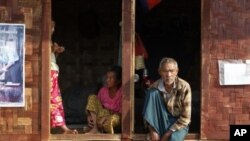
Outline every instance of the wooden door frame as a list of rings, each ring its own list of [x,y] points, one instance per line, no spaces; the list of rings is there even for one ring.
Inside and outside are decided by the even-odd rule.
[[[49,140],[50,132],[50,106],[50,55],[51,50],[50,46],[51,36],[51,18],[52,20],[51,13],[51,0],[43,0],[42,3],[43,8],[42,9],[42,18],[41,37],[41,60],[42,58],[41,66],[42,64],[41,70],[42,68],[41,75],[41,141],[47,141]]]
[[[134,103],[134,45],[135,23],[135,0],[122,0],[122,66],[123,70],[122,75],[123,78],[122,83],[122,91],[123,95],[122,108],[122,127],[121,140],[126,141],[132,140],[133,136],[132,137],[132,132],[134,129],[133,119],[134,119],[133,109]],[[50,45],[51,37],[50,33],[51,21],[52,18],[51,13],[51,0],[42,0],[43,11],[42,12],[41,43],[42,53],[41,55],[42,59],[41,66],[42,64],[41,85],[41,140],[46,141],[50,140],[50,109],[50,66],[50,52],[51,50]],[[73,138],[73,136],[69,136],[67,137]],[[78,137],[82,138],[82,135]],[[109,136],[103,135],[105,137]]]
[[[123,70],[122,75],[122,91],[123,95],[122,99],[122,140],[128,140],[132,139],[132,133],[134,129],[134,109],[133,111],[134,103],[134,83],[135,63],[134,65],[135,59],[135,51],[134,47],[135,43],[134,44],[135,30],[135,0],[123,0],[122,3],[122,66]]]
[[[50,47],[49,47],[51,39],[50,31],[52,15],[51,17],[51,0],[42,0],[43,9],[42,14],[42,21],[41,34],[42,32],[41,41],[42,59],[41,66],[42,64],[41,85],[41,141],[58,140],[76,140],[80,139],[89,140],[93,139],[100,140],[115,140],[130,141],[139,137],[138,140],[143,139],[148,139],[147,135],[139,135],[138,137],[134,133],[134,109],[133,111],[134,103],[134,61],[135,54],[134,47],[135,25],[135,4],[136,0],[122,0],[122,62],[122,66],[123,70],[122,75],[123,78],[122,83],[123,102],[122,103],[122,131],[121,135],[99,134],[94,136],[81,134],[77,135],[50,135],[50,115],[49,111],[50,99],[50,75]],[[204,28],[201,28],[202,31],[201,36],[201,49],[203,50],[205,34],[206,32]],[[202,5],[201,13],[201,17],[206,17],[204,13],[210,9],[204,8],[205,2],[201,1],[201,7]],[[198,139],[200,138],[199,134],[189,134],[188,139]],[[207,19],[203,18],[201,20],[201,27],[204,27]],[[204,99],[201,100],[202,105]],[[201,72],[203,69],[201,67]],[[202,117],[202,114],[199,116]],[[206,0],[206,4],[208,1]],[[201,54],[202,57],[202,51]],[[200,92],[203,93],[203,91]]]

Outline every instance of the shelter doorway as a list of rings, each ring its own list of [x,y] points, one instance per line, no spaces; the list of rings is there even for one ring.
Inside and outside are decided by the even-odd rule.
[[[65,47],[65,51],[57,57],[57,62],[60,68],[59,83],[62,95],[66,121],[67,125],[71,128],[77,128],[81,134],[83,126],[87,124],[87,116],[85,112],[88,96],[91,94],[96,94],[103,83],[103,78],[108,67],[112,65],[118,64],[118,52],[120,44],[120,33],[121,27],[119,24],[121,20],[121,5],[122,1],[116,0],[106,0],[108,1],[93,0],[89,1],[77,0],[70,1],[66,0],[52,0],[52,18],[56,24],[54,33],[52,37],[52,40],[60,45]]]
[[[57,42],[61,45],[65,46],[66,50],[58,59],[58,63],[60,67],[60,74],[59,83],[62,91],[66,113],[66,120],[72,127],[84,124],[84,110],[87,98],[85,94],[95,93],[101,84],[103,75],[107,66],[117,63],[120,32],[119,22],[121,21],[121,1],[114,0],[104,1],[93,0],[88,2],[80,0],[71,1],[61,0],[52,0],[52,16],[56,24],[55,34],[53,36],[53,40]],[[200,9],[201,5],[200,0],[196,0],[192,2],[181,0],[176,1],[172,0],[162,0],[159,4],[150,11],[145,13],[138,3],[136,9],[136,32],[140,34],[142,40],[150,57],[145,61],[149,76],[154,80],[158,79],[157,69],[160,59],[165,56],[173,57],[178,61],[180,68],[179,76],[190,82],[193,92],[194,99],[193,107],[197,107],[193,111],[192,121],[200,121],[200,59]],[[142,122],[136,122],[137,121],[142,121],[140,116],[135,115],[135,128],[135,133],[145,133]],[[200,122],[193,122],[190,128],[190,132],[199,133],[199,126]],[[136,111],[142,109],[142,102],[135,102]],[[71,19],[63,19],[69,17]],[[138,95],[135,92],[135,97]],[[139,98],[138,100],[144,101]]]
[[[149,5],[143,1],[138,0],[136,4],[136,27],[135,31],[139,34],[146,50],[147,49],[148,57],[145,61],[145,66],[148,71],[148,75],[152,81],[159,79],[158,70],[158,66],[161,58],[166,57],[171,57],[177,60],[179,67],[179,77],[180,77],[186,80],[190,83],[192,91],[192,122],[190,126],[190,133],[200,133],[200,108],[201,90],[200,86],[201,72],[201,12],[201,0],[186,1],[188,0],[163,0],[157,4],[151,9]],[[136,107],[142,107],[143,99],[143,91],[137,90],[140,88],[136,87],[135,97],[135,113],[141,113],[142,109]],[[144,129],[141,115],[135,115],[135,132],[139,133],[144,131]],[[142,72],[138,71],[138,74],[142,75]]]

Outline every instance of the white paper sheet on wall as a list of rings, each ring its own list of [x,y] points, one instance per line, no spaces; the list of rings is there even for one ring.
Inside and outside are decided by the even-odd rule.
[[[250,64],[248,63],[244,63],[243,61],[237,60],[239,61],[219,61],[219,67],[220,81],[220,85],[249,85],[250,83]]]

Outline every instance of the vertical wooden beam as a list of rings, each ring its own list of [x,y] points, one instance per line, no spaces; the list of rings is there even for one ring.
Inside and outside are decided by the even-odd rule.
[[[201,118],[200,131],[200,138],[202,139],[206,139],[206,129],[205,129],[207,121],[207,117],[208,105],[206,102],[208,98],[209,87],[207,87],[209,83],[209,75],[208,77],[209,72],[210,56],[209,51],[210,53],[209,42],[209,36],[210,30],[209,32],[210,24],[210,0],[202,0],[201,3],[201,58],[202,62],[201,67],[201,113],[200,120]]]
[[[122,66],[123,70],[122,77],[122,91],[123,95],[122,110],[122,137],[121,137],[123,141],[127,141],[132,140],[132,135],[134,123],[134,116],[133,112],[134,102],[134,46],[135,24],[135,0],[123,0],[122,3]]]
[[[50,67],[50,44],[51,36],[50,32],[51,28],[51,0],[43,0],[43,9],[41,33],[42,33],[41,42],[42,60],[41,83],[41,141],[47,141],[49,140],[50,132],[50,113],[49,115],[50,107]]]
[[[18,10],[18,0],[7,0],[7,6],[10,6],[11,8],[9,12],[11,15],[17,12]]]

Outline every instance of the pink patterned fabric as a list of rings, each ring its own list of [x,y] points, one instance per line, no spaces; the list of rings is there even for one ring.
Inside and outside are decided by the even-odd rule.
[[[105,108],[117,113],[121,113],[121,101],[122,97],[121,88],[117,90],[115,97],[111,98],[109,95],[109,89],[107,87],[103,87],[99,90],[98,94],[97,98],[98,96],[98,98],[101,102],[104,107]]]
[[[51,89],[50,91],[51,95],[50,99],[51,103],[50,112],[50,121],[51,127],[54,127],[61,126],[65,125],[64,112],[60,90],[58,84],[58,71],[54,70],[51,70]]]

